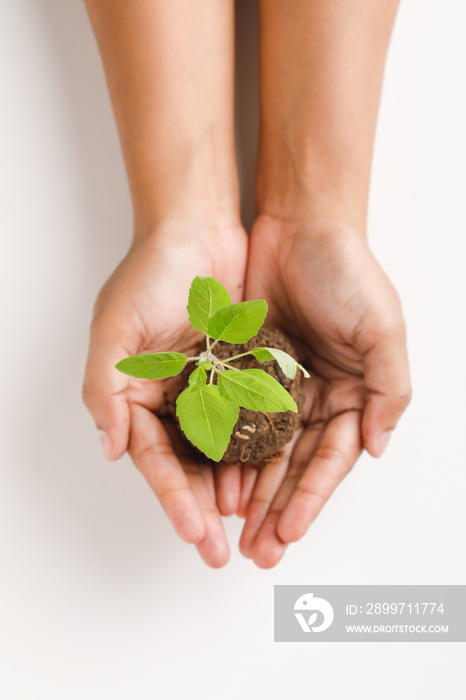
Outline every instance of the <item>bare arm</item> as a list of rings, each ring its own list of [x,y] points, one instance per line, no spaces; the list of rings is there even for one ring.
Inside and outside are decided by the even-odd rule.
[[[324,0],[294,0],[288,3],[281,0],[263,0],[260,4],[261,20],[261,88],[262,120],[257,192],[260,212],[280,216],[289,210],[291,215],[305,214],[315,218],[340,217],[364,231],[374,137],[387,49],[399,0],[344,0],[329,3]]]
[[[168,218],[195,217],[201,223],[231,223],[237,215],[237,187],[234,151],[233,110],[233,10],[231,2],[175,0],[139,0],[133,3],[122,0],[85,0],[101,52],[126,164],[134,206],[136,231],[143,231]]]

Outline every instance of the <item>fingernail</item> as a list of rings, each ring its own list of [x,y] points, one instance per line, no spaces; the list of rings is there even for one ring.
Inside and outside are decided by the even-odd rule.
[[[381,456],[384,452],[390,440],[393,431],[391,430],[390,430],[383,433],[379,440],[379,456]]]
[[[103,451],[107,459],[110,459],[110,456],[112,448],[112,441],[108,433],[102,430],[99,430],[99,435]]]

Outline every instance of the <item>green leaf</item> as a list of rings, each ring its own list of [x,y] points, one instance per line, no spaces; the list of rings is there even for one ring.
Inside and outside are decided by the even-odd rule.
[[[189,387],[179,395],[176,402],[176,409],[181,428],[189,440],[209,458],[215,461],[220,461],[227,449],[234,426],[238,418],[239,407],[220,395],[218,387],[214,385],[206,385],[196,392]]]
[[[246,370],[226,370],[218,373],[218,386],[220,393],[231,401],[251,410],[258,410],[266,412],[280,412],[290,410],[297,413],[296,403],[284,387],[271,376],[261,369],[248,369]]]
[[[258,361],[262,363],[266,361],[275,360],[277,361],[283,373],[290,379],[294,379],[297,369],[300,368],[306,378],[310,378],[310,375],[305,368],[297,362],[294,358],[284,351],[274,348],[264,348],[260,347],[253,350],[251,352]]]
[[[310,374],[300,363],[297,363],[298,368],[302,371],[305,378],[310,378],[311,375]]]
[[[207,378],[205,370],[202,367],[198,367],[192,371],[188,379],[188,383],[192,390],[196,390],[201,388],[206,385],[206,380]]]
[[[216,312],[214,316],[210,319],[208,327],[208,334],[213,338],[231,343],[244,343],[257,334],[263,323],[267,314],[268,307],[265,300],[253,300],[230,305],[223,308]]]
[[[157,379],[175,376],[181,372],[186,364],[188,358],[184,353],[170,352],[165,352],[161,353],[135,355],[124,359],[116,364],[116,368],[121,372],[136,378]]]
[[[200,362],[200,365],[203,369],[207,371],[211,369],[212,365],[212,361],[208,360],[207,360]]]
[[[208,327],[209,319],[220,309],[231,304],[231,300],[227,291],[223,285],[214,278],[210,277],[195,276],[190,288],[187,308],[190,322],[195,329],[206,334],[208,333]]]

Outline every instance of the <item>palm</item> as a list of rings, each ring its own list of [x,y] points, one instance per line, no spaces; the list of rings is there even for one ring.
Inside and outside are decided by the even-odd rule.
[[[288,543],[302,536],[338,483],[350,469],[361,450],[361,420],[368,393],[367,357],[374,342],[370,319],[389,311],[396,296],[392,287],[360,236],[348,231],[318,230],[306,231],[259,219],[251,236],[246,291],[246,298],[266,298],[269,303],[268,320],[283,330],[292,340],[311,373],[311,379],[304,382],[306,398],[303,415],[303,429],[283,459],[267,466],[261,473],[252,495],[241,543],[242,552],[262,566],[274,566],[282,556]]]

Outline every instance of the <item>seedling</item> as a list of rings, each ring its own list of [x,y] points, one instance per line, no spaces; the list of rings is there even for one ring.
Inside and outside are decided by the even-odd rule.
[[[230,363],[247,355],[253,355],[260,363],[276,360],[287,378],[294,379],[298,368],[309,378],[308,372],[287,353],[275,348],[258,347],[246,352],[232,356],[226,360],[217,358],[213,351],[219,341],[237,344],[245,343],[256,335],[264,323],[268,308],[265,300],[246,301],[232,304],[227,289],[214,278],[197,276],[192,282],[189,293],[187,309],[191,325],[206,336],[206,349],[197,356],[189,357],[185,353],[169,352],[135,355],[122,360],[115,365],[118,370],[133,377],[153,380],[177,376],[189,362],[194,362],[196,366],[189,376],[188,386],[176,399],[176,412],[182,429],[188,439],[209,458],[215,461],[221,460],[228,446],[241,407],[256,411],[271,412],[298,411],[296,403],[285,388],[266,371],[255,368],[241,370]]]

